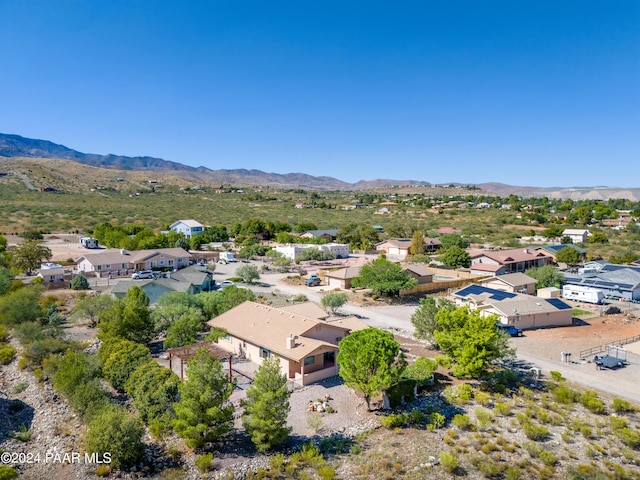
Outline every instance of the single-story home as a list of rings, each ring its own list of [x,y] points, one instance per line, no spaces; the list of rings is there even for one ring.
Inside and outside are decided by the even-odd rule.
[[[313,249],[329,253],[335,257],[333,258],[348,258],[349,254],[349,246],[346,244],[328,243],[330,244],[321,244],[313,245],[297,244],[282,246],[278,246],[274,247],[274,250],[280,253],[285,257],[295,261],[301,254],[303,252],[309,249]]]
[[[307,385],[337,375],[338,367],[336,360],[339,341],[355,329],[368,328],[365,324],[354,317],[341,318],[334,321],[329,321],[301,315],[285,308],[278,308],[253,302],[247,301],[207,322],[209,326],[224,328],[228,334],[217,341],[218,346],[234,354],[245,358],[259,365],[266,358],[278,357],[282,372],[288,380],[299,385]]]
[[[115,285],[111,289],[111,293],[117,298],[121,299],[125,297],[128,290],[134,285],[140,287],[148,297],[151,304],[156,303],[159,297],[167,293],[174,292],[187,292],[193,294],[214,290],[215,283],[212,272],[198,265],[194,265],[175,272],[165,272],[158,278],[143,280],[122,279]]]
[[[402,267],[402,268],[408,275],[417,280],[419,285],[433,282],[434,272],[427,267],[426,265],[422,264],[409,264]]]
[[[190,238],[195,235],[202,234],[204,230],[203,225],[192,219],[187,220],[179,220],[168,227],[174,231],[178,233],[182,233],[186,238]]]
[[[537,282],[534,278],[528,276],[523,273],[513,273],[486,278],[479,281],[479,284],[485,287],[515,293],[522,293],[530,295],[535,295],[536,291],[535,286]]]
[[[320,238],[325,240],[328,242],[335,242],[338,233],[338,229],[328,229],[324,230],[310,230],[306,231],[299,236],[305,238]]]
[[[403,258],[409,255],[412,242],[412,239],[408,238],[392,238],[379,243],[375,245],[377,253],[383,253],[390,256],[402,257]],[[441,241],[436,238],[430,238],[424,237],[425,252],[430,253],[438,251],[441,247]]]
[[[347,290],[351,289],[351,280],[360,275],[361,266],[353,266],[325,272],[325,277],[327,281],[327,286],[329,289],[336,288]]]
[[[467,305],[471,308],[479,310],[483,316],[494,314],[498,316],[498,322],[507,325],[513,325],[521,329],[528,329],[555,326],[567,326],[572,324],[572,307],[557,298],[544,298],[523,294],[501,291],[479,285],[469,285],[455,292],[453,296],[455,303],[459,305]]]
[[[544,251],[527,248],[519,248],[515,249],[495,250],[477,250],[469,251],[471,262],[471,270],[478,270],[478,264],[488,264],[503,267],[497,274],[503,274],[519,272],[523,272],[530,268],[537,267],[541,267],[553,263],[553,257]]]
[[[573,248],[581,255],[583,260],[586,258],[587,251],[584,249],[573,244],[559,244],[557,245],[550,245],[535,247],[536,250],[541,250],[547,253],[552,256],[554,262],[556,262],[556,256],[559,251],[565,248]]]
[[[122,249],[107,249],[100,252],[85,254],[76,259],[78,272],[96,272],[100,274],[113,274],[118,275],[125,274],[132,270],[159,269],[165,268],[178,269],[188,266],[190,262],[191,254],[182,248],[164,248],[160,249],[155,249],[135,251],[129,251]]]
[[[566,236],[571,238],[572,242],[577,243],[582,243],[586,242],[588,237],[590,233],[588,229],[566,229],[562,232],[562,236]]]
[[[71,275],[69,274],[65,276],[65,270],[61,267],[59,268],[42,268],[36,276],[42,278],[45,284],[63,284],[68,277]]]

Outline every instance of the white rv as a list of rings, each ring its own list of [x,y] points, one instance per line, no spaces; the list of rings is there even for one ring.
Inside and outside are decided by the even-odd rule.
[[[86,248],[91,249],[95,249],[99,247],[98,240],[94,238],[90,237],[82,236],[84,237],[80,237],[79,243]]]
[[[564,285],[562,289],[562,297],[566,299],[595,304],[601,304],[604,298],[604,295],[602,291],[598,289],[590,287],[575,285]]]

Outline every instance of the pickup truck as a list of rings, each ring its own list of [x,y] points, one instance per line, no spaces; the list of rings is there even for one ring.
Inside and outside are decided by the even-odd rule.
[[[306,280],[305,281],[305,285],[310,287],[314,286],[318,286],[321,284],[321,280],[319,276],[317,274],[313,274]]]

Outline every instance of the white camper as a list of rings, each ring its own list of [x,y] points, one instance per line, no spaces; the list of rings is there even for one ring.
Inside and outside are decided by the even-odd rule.
[[[566,299],[571,300],[595,304],[601,304],[604,298],[604,295],[602,291],[598,289],[590,287],[575,285],[564,285],[562,291],[562,297]]]
[[[91,249],[95,249],[99,247],[98,240],[94,238],[90,237],[82,236],[84,237],[80,237],[79,243],[86,248]]]

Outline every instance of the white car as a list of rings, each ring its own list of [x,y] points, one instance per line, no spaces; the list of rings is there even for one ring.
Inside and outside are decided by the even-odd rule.
[[[236,284],[235,283],[231,281],[226,280],[218,284],[218,289],[223,289],[230,286],[236,286]]]
[[[151,270],[140,270],[140,271],[133,273],[131,276],[132,279],[153,279],[155,275],[153,271]]]

